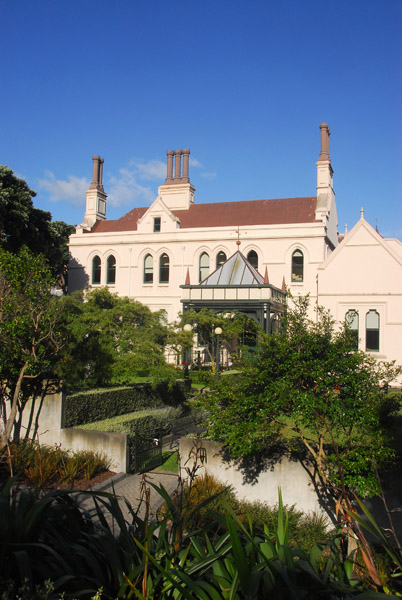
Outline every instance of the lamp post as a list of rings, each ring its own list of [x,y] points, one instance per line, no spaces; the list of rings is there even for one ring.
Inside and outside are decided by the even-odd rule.
[[[185,346],[183,360],[184,358],[184,378],[187,379],[189,378],[189,367],[188,369],[189,361],[189,350],[188,346]],[[192,328],[191,324],[185,324],[183,327],[183,331],[187,332],[191,332]]]
[[[215,376],[216,381],[220,380],[219,379],[220,358],[220,336],[222,333],[222,328],[220,327],[216,327],[214,331],[216,336],[216,358],[215,365],[216,369]]]

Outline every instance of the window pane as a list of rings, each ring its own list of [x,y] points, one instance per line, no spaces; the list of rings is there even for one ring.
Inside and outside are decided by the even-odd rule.
[[[221,251],[217,254],[216,261],[216,268],[217,268],[223,264],[226,260],[227,259],[226,254],[222,251]]]
[[[111,255],[108,257],[107,264],[107,284],[113,284],[115,283],[116,275],[116,261],[115,256]]]
[[[209,256],[207,253],[203,253],[200,257],[199,264],[199,280],[200,282],[204,280],[209,274]]]
[[[161,230],[161,217],[155,217],[154,220],[154,232],[160,232]]]
[[[379,331],[377,330],[369,330],[369,328],[366,332],[366,350],[369,351],[379,351]]]
[[[101,280],[101,260],[99,256],[95,256],[93,259],[92,264],[92,284],[100,284]]]
[[[374,310],[370,310],[366,315],[366,350],[371,351],[379,351],[379,324],[380,326],[379,313]]]
[[[347,312],[345,316],[346,323],[348,327],[351,331],[355,339],[354,348],[356,350],[358,350],[359,334],[359,316],[357,311],[352,309]]]
[[[160,258],[159,280],[160,283],[168,283],[169,281],[169,258],[167,254],[163,254]]]
[[[256,252],[252,250],[252,251],[249,252],[247,256],[247,259],[252,266],[256,269],[258,270],[258,256]]]
[[[303,254],[300,250],[296,250],[292,255],[292,265],[291,282],[298,282],[303,281],[304,273],[304,258]]]
[[[367,313],[366,320],[366,324],[367,328],[372,329],[378,329],[379,327],[379,315],[375,310],[371,310]]]
[[[145,257],[144,262],[144,283],[153,283],[153,257],[149,254]]]

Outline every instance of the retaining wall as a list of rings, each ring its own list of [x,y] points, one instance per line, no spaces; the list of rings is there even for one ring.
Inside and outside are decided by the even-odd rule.
[[[49,445],[60,444],[63,449],[68,449],[73,451],[82,450],[102,451],[112,460],[110,468],[114,471],[127,473],[129,469],[128,444],[128,435],[124,433],[89,431],[64,427],[64,412],[65,396],[64,392],[58,391],[45,396],[41,408],[39,399],[34,401],[33,414],[33,423],[40,407],[38,435],[40,443]],[[23,414],[23,427],[27,427],[28,421],[32,408],[32,399],[27,404]]]
[[[249,501],[260,501],[272,505],[278,503],[278,487],[281,487],[283,502],[288,505],[296,505],[298,509],[307,512],[313,511],[323,512],[309,475],[299,462],[290,460],[286,457],[282,457],[274,466],[268,466],[262,470],[253,482],[247,482],[247,471],[243,471],[234,461],[225,461],[222,454],[222,446],[211,441],[200,440],[204,462],[197,473],[207,472],[226,484],[232,486],[239,498]],[[182,438],[180,442],[181,476],[187,478],[186,468],[192,468],[194,461],[195,439]]]

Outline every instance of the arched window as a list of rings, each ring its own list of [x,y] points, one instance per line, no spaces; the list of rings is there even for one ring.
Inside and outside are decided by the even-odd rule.
[[[143,282],[146,283],[153,283],[153,259],[152,255],[148,254],[145,256],[144,263],[144,267]]]
[[[354,340],[354,350],[358,351],[359,333],[359,315],[357,311],[353,309],[346,312],[345,318],[347,327],[349,328],[353,336]]]
[[[169,283],[169,259],[168,255],[165,253],[161,255],[159,263],[159,283]]]
[[[379,338],[380,318],[379,313],[375,310],[369,310],[366,315],[366,351],[379,351]]]
[[[217,254],[216,261],[216,268],[219,268],[222,264],[226,262],[227,258],[225,252],[221,251]]]
[[[258,270],[258,257],[257,253],[253,250],[252,250],[248,253],[247,258],[248,262],[257,270]]]
[[[101,260],[99,256],[95,256],[92,261],[92,284],[100,284],[101,280]]]
[[[291,282],[302,282],[304,277],[304,258],[303,254],[301,250],[295,250],[292,255],[291,278]]]
[[[203,281],[209,274],[209,270],[210,262],[209,255],[205,252],[200,255],[199,262],[199,282]]]
[[[116,278],[116,260],[114,256],[110,255],[107,260],[107,278],[106,283],[109,284],[115,284]]]

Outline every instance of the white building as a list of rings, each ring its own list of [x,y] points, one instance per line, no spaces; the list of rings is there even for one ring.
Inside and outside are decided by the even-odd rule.
[[[118,220],[106,221],[106,196],[102,183],[103,158],[93,156],[93,180],[87,193],[86,210],[83,222],[70,238],[69,291],[85,287],[108,286],[113,292],[139,300],[154,310],[164,310],[169,321],[175,320],[189,296],[189,285],[197,285],[235,253],[240,239],[242,253],[260,274],[266,288],[281,289],[285,283],[294,295],[310,293],[312,300],[330,309],[336,319],[343,320],[346,314],[353,315],[353,326],[358,329],[359,347],[374,353],[378,358],[395,359],[402,365],[402,243],[395,239],[384,239],[362,218],[339,245],[337,212],[333,184],[333,172],[329,152],[329,126],[321,123],[321,150],[317,163],[317,195],[310,197],[202,204],[195,203],[195,189],[189,179],[189,150],[167,151],[167,179],[158,189],[158,196],[150,207],[135,208]]]

